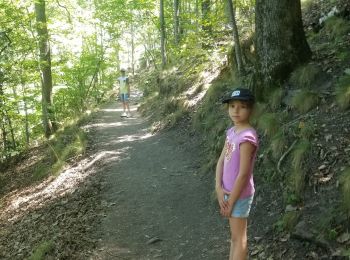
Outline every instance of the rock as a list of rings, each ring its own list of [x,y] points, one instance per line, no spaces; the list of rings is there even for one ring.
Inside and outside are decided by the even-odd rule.
[[[350,240],[350,233],[344,233],[337,238],[337,242],[342,243],[344,243]]]
[[[262,237],[254,237],[254,239],[257,243],[258,242],[262,240]]]
[[[324,164],[320,166],[319,165],[318,170],[324,170],[327,166]]]
[[[332,134],[329,134],[325,136],[325,138],[326,142],[330,141],[332,138]]]
[[[281,238],[280,239],[281,242],[286,242],[290,239],[290,235],[288,233],[287,235]]]
[[[293,235],[301,238],[305,240],[312,240],[313,236],[312,232],[309,229],[305,221],[303,220],[296,225],[295,230],[293,233]]]
[[[156,243],[162,241],[161,239],[157,237],[152,237],[154,238],[149,239],[146,244],[148,245]]]
[[[286,212],[290,212],[295,211],[299,208],[298,207],[290,205],[287,205],[285,211]]]

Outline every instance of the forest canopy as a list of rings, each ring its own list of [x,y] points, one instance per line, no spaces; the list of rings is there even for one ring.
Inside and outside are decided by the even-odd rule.
[[[0,47],[1,53],[0,68],[0,163],[22,151],[33,142],[52,136],[59,128],[109,97],[120,69],[125,68],[133,76],[139,71],[153,70],[158,71],[177,64],[184,60],[193,60],[199,57],[211,57],[213,49],[220,49],[227,54],[233,45],[233,62],[238,75],[244,76],[248,73],[264,77],[261,82],[268,85],[273,80],[281,80],[280,75],[287,76],[297,64],[309,59],[310,52],[303,33],[300,10],[300,2],[296,1],[286,9],[287,1],[273,1],[269,2],[249,0],[223,1],[201,0],[162,0],[158,1],[144,0],[103,0],[85,1],[77,0],[69,1],[65,0],[47,1],[43,0],[25,1],[13,1],[5,0],[0,3]],[[294,28],[292,34],[287,33],[279,46],[266,40],[265,34],[274,35],[289,27]],[[258,67],[253,44],[256,30],[257,41]],[[283,12],[288,19],[270,19]],[[285,45],[291,37],[296,40],[294,45]],[[256,9],[258,13],[259,24],[255,24]],[[268,58],[260,54],[270,51]],[[285,48],[290,51],[287,58]],[[280,58],[285,56],[286,64]],[[272,51],[270,44],[276,45]],[[266,30],[274,27],[276,31]]]

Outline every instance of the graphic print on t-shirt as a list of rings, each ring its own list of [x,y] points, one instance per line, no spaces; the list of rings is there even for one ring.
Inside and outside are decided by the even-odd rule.
[[[232,152],[235,151],[235,143],[230,143],[227,137],[226,143],[226,147],[225,156],[226,160],[230,160],[232,155]]]

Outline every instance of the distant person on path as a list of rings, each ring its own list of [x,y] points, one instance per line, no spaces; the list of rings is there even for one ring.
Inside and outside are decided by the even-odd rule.
[[[216,168],[216,192],[221,214],[229,219],[231,235],[230,260],[242,260],[247,259],[248,250],[247,241],[247,219],[249,215],[255,191],[253,177],[253,171],[258,145],[258,137],[256,132],[249,122],[252,112],[254,104],[254,97],[248,89],[238,88],[232,92],[230,96],[223,100],[223,103],[228,104],[228,114],[234,126],[227,130],[226,135],[226,140],[221,154],[218,160]]]
[[[126,70],[121,68],[120,73],[121,71],[121,75],[118,79],[119,88],[119,92],[120,98],[123,104],[123,114],[120,116],[125,117],[130,117],[130,109],[129,105],[130,91],[129,79],[127,75],[126,77]]]

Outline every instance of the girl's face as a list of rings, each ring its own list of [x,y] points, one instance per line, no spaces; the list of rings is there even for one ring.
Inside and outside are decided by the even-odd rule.
[[[238,100],[234,100],[229,103],[229,114],[230,118],[236,126],[237,125],[248,124],[252,109],[244,102]]]

